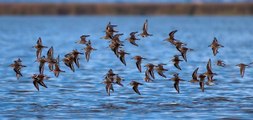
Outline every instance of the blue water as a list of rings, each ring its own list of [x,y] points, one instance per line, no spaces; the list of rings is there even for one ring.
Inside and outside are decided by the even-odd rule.
[[[201,17],[179,16],[83,16],[76,17],[72,16],[65,17],[54,16],[0,16],[0,79],[0,108],[0,119],[109,119],[216,119],[251,119],[253,116],[253,90],[252,67],[246,68],[246,72],[244,78],[240,78],[239,68],[235,65],[239,63],[249,63],[253,61],[253,48],[252,44],[253,40],[253,27],[252,25],[253,17],[219,17],[209,16]],[[55,56],[59,54],[61,58],[67,53],[75,49],[81,50],[84,46],[75,43],[81,34],[89,34],[94,47],[99,50],[92,52],[90,61],[87,63],[84,56],[80,56],[81,67],[74,72],[70,71],[61,61],[61,69],[66,71],[66,73],[61,73],[59,78],[55,78],[53,74],[45,66],[45,74],[53,78],[46,81],[47,89],[41,87],[39,93],[35,88],[30,77],[33,74],[38,73],[38,63],[35,62],[35,49],[31,47],[35,45],[38,37],[42,37],[43,44],[49,47],[53,46],[55,50]],[[123,40],[128,37],[128,34],[133,31],[141,31],[144,20],[149,19],[149,30],[154,36],[142,39],[136,43],[140,45],[137,47],[133,46],[126,41],[124,49],[131,54],[126,57],[127,66],[125,67],[108,47],[109,42],[98,38],[104,36],[103,32],[106,25],[109,21],[118,25],[117,30],[125,34],[120,38]],[[130,58],[136,55],[141,55],[149,59],[143,61],[143,65],[149,63],[157,64],[160,63],[168,63],[165,67],[170,70],[164,74],[169,78],[165,79],[155,74],[156,78],[153,83],[144,83],[144,73],[139,73],[135,65],[135,61]],[[170,61],[175,54],[178,54],[177,50],[170,44],[164,41],[170,31],[175,29],[179,30],[174,37],[187,43],[190,48],[195,49],[187,55],[189,61],[180,63],[182,71],[177,70]],[[213,71],[219,75],[214,77],[216,80],[216,85],[212,86],[207,86],[203,94],[199,88],[199,85],[190,83],[191,75],[195,68],[199,67],[199,74],[206,71],[206,64],[209,58],[212,59]],[[124,87],[114,85],[115,92],[108,96],[102,83],[103,77],[110,68],[124,78]],[[19,80],[16,79],[14,71],[8,65],[18,58],[22,58],[24,64],[28,66],[22,70],[24,76]],[[206,47],[212,42],[213,37],[217,37],[220,43],[226,47],[220,49],[218,54],[214,57],[210,48]],[[180,77],[185,80],[180,82],[180,94],[177,94],[173,86],[173,82],[169,80],[175,72],[179,73]],[[143,95],[136,95],[129,84],[133,80],[140,82],[144,84],[138,88]],[[215,65],[215,60],[222,59],[228,67],[222,68]],[[41,53],[45,55],[47,50],[45,50]]]

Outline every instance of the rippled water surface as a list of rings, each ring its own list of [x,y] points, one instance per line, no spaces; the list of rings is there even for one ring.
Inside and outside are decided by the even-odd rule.
[[[0,104],[1,108],[0,115],[0,119],[8,118],[9,119],[63,119],[128,119],[176,119],[251,119],[253,116],[253,97],[252,92],[253,90],[252,67],[246,68],[246,72],[244,78],[240,78],[239,69],[235,65],[239,63],[249,63],[253,61],[253,24],[252,26],[253,17],[218,17],[162,16],[126,16],[113,16],[115,17],[99,16],[64,17],[44,16],[14,16],[0,16],[0,79]],[[62,73],[59,78],[55,78],[52,72],[49,72],[48,67],[45,67],[45,74],[51,77],[53,77],[44,82],[49,87],[46,89],[41,87],[38,92],[32,84],[31,74],[38,73],[38,63],[35,62],[35,50],[32,46],[36,44],[38,37],[42,37],[43,44],[47,46],[53,46],[55,50],[55,56],[59,54],[61,58],[67,53],[75,49],[81,50],[84,46],[75,43],[81,34],[91,34],[89,38],[92,42],[94,47],[99,50],[92,52],[90,61],[87,63],[84,56],[80,56],[81,67],[74,72],[70,71],[61,61],[61,68],[67,72]],[[100,39],[104,34],[104,28],[109,21],[118,25],[117,30],[125,34],[120,38],[123,40],[128,37],[128,34],[133,31],[141,31],[144,20],[149,19],[149,31],[153,36],[136,41],[139,47],[133,46],[126,41],[123,48],[131,54],[126,56],[127,66],[124,66],[108,47],[108,41]],[[169,78],[165,79],[155,74],[156,78],[152,83],[144,83],[144,73],[139,73],[134,62],[131,58],[136,55],[141,55],[149,59],[143,61],[143,65],[149,63],[166,63],[165,68],[170,70],[164,74]],[[175,35],[175,37],[187,43],[187,46],[195,50],[188,53],[188,62],[181,62],[182,71],[177,70],[170,61],[174,55],[179,53],[172,45],[164,41],[170,31],[175,29],[179,30]],[[199,74],[206,71],[206,64],[209,58],[212,59],[214,72],[218,74],[215,78],[216,85],[212,86],[207,86],[204,93],[199,89],[199,85],[190,83],[192,71],[199,66]],[[104,76],[110,68],[124,78],[124,87],[114,85],[115,92],[108,96],[105,90],[105,86],[102,82]],[[24,76],[19,80],[16,79],[13,69],[7,66],[17,58],[21,58],[24,64],[28,66],[22,70]],[[220,43],[226,47],[220,49],[218,54],[214,57],[210,48],[207,47],[212,41],[216,36]],[[173,82],[169,80],[174,72],[178,72],[184,81],[180,81],[180,94],[177,94],[173,86]],[[143,95],[136,95],[129,84],[131,80],[135,80],[144,84],[138,88]],[[215,61],[221,58],[228,66],[223,68],[216,66]],[[46,49],[42,52],[45,56],[47,50]]]

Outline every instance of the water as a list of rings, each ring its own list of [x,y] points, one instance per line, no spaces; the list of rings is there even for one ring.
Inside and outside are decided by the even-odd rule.
[[[77,17],[71,16],[67,17],[53,16],[1,16],[0,19],[0,75],[1,79],[0,84],[0,104],[1,108],[0,115],[0,119],[63,119],[128,119],[165,119],[169,118],[176,119],[249,119],[253,118],[253,97],[252,93],[253,87],[252,68],[247,68],[244,78],[240,78],[239,69],[235,65],[239,63],[249,63],[253,60],[252,55],[253,27],[252,25],[253,17],[219,17],[209,16],[201,17],[179,16],[116,16],[111,17],[105,16],[83,16]],[[83,34],[91,34],[90,39],[97,50],[92,53],[89,63],[85,61],[84,56],[81,56],[81,67],[74,73],[61,63],[61,68],[67,72],[62,74],[56,79],[46,66],[45,74],[53,78],[44,83],[49,87],[46,89],[41,87],[39,93],[32,84],[31,74],[38,73],[38,63],[34,63],[35,57],[35,49],[31,47],[36,43],[38,37],[42,37],[43,44],[47,46],[53,46],[55,50],[55,56],[59,54],[61,58],[67,53],[74,49],[81,50],[84,46],[73,43]],[[103,31],[108,21],[118,25],[117,30],[123,33],[122,41],[133,31],[141,31],[142,25],[146,17],[149,21],[149,30],[154,36],[137,41],[138,47],[133,46],[126,41],[124,49],[132,55],[126,56],[127,66],[125,67],[108,47],[108,41],[98,39],[104,35]],[[151,83],[144,83],[144,73],[138,73],[135,63],[131,58],[136,55],[141,55],[149,59],[141,64],[151,63],[168,63],[165,67],[170,70],[165,73],[169,79],[172,77],[172,73],[179,72],[181,77],[186,81],[180,81],[180,89],[181,93],[178,95],[173,87],[173,82],[156,75],[156,80]],[[188,53],[188,62],[181,63],[182,71],[176,70],[170,60],[176,54],[178,54],[177,50],[170,44],[162,40],[167,37],[168,33],[176,28],[178,31],[175,35],[175,37],[187,43],[189,47],[195,50]],[[218,74],[215,78],[216,82],[216,86],[207,86],[204,93],[201,92],[198,84],[192,84],[188,82],[191,78],[191,75],[195,68],[200,67],[199,73],[205,72],[205,67],[209,58],[212,59],[214,72]],[[117,73],[125,79],[123,88],[114,84],[115,92],[108,97],[105,90],[105,85],[101,83],[105,74],[111,68]],[[24,76],[19,80],[16,79],[14,72],[8,65],[14,60],[20,57],[28,67],[21,70]],[[221,44],[226,47],[220,49],[216,57],[213,56],[211,49],[207,47],[212,41],[213,37],[217,37]],[[131,80],[135,80],[145,84],[139,87],[142,96],[136,95],[129,84]],[[224,60],[228,67],[222,68],[215,65],[215,61],[219,59]],[[42,53],[46,55],[46,49]]]

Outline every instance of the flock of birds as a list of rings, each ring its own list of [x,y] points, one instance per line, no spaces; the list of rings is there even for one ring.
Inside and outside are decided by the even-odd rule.
[[[43,45],[41,38],[39,36],[37,43],[34,47],[36,50],[36,60],[39,64],[39,74],[33,74],[32,77],[35,88],[39,91],[39,85],[47,88],[47,85],[43,82],[51,77],[44,75],[44,67],[47,62],[50,71],[53,72],[56,77],[58,77],[60,73],[65,71],[61,70],[59,64],[60,61],[59,54],[57,58],[54,57],[54,50],[52,46],[47,52],[47,56],[42,55],[42,50],[49,47]],[[109,47],[114,53],[119,60],[126,66],[125,56],[130,54],[123,50],[124,45],[120,38],[123,34],[118,34],[118,31],[114,30],[117,25],[114,25],[109,22],[106,27],[105,32],[105,36],[101,38],[110,41]],[[80,52],[76,49],[66,54],[62,60],[67,67],[75,73],[75,66],[79,68],[80,67],[79,60],[79,55],[85,54],[85,57],[88,63],[89,61],[91,52],[97,50],[92,47],[91,41],[86,39],[91,35],[82,35],[77,43],[87,45],[84,49],[84,53]],[[174,55],[174,58],[171,60],[177,69],[181,70],[180,63],[184,61],[187,62],[187,52],[194,50],[187,47],[187,44],[176,39],[174,35],[178,30],[174,30],[169,33],[169,37],[165,40],[173,45],[179,53],[178,55]],[[205,84],[210,86],[214,85],[214,81],[213,77],[218,74],[213,72],[211,64],[211,59],[209,59],[206,66],[207,71],[198,75],[198,68],[196,68],[192,74],[192,80],[189,82],[195,83],[199,83],[200,88],[203,93]],[[149,63],[144,66],[146,67],[144,80],[149,83],[155,79],[154,70],[162,77],[167,78],[164,72],[169,70],[164,68],[165,64],[161,63],[156,65],[151,63]],[[104,82],[105,86],[107,94],[110,96],[111,91],[115,92],[114,91],[113,86],[115,84],[123,86],[122,81],[123,80],[119,75],[114,73],[112,69],[111,69],[105,74],[103,84]],[[148,33],[148,20],[146,20],[143,26],[142,33],[136,34],[139,32],[131,32],[129,37],[126,40],[130,42],[133,45],[138,47],[136,41],[141,40],[136,36],[147,37],[152,36],[152,34]],[[14,63],[10,65],[16,73],[17,80],[22,76],[21,69],[26,66],[22,64],[22,61],[19,57]],[[208,46],[212,49],[214,57],[218,53],[218,49],[223,47],[225,47],[218,42],[217,38],[214,37],[213,42]],[[178,73],[175,73],[170,80],[174,81],[174,87],[178,94],[179,92],[180,94],[179,83],[182,79],[180,78]],[[142,60],[147,59],[143,57],[138,55],[131,58],[136,61],[136,66],[139,72],[142,72]],[[140,91],[138,90],[138,86],[143,84],[139,82],[135,81],[131,81],[130,84],[135,92],[140,95],[141,95]],[[245,68],[253,63],[247,64],[240,63],[235,66],[240,67],[240,72],[242,78],[244,76]],[[216,62],[217,66],[225,67],[226,65],[221,59]],[[207,82],[205,82],[205,78],[207,78]]]

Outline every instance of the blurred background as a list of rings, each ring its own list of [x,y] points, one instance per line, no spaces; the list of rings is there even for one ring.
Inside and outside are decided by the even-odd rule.
[[[249,15],[253,14],[253,0],[154,0],[94,0],[0,0],[0,14],[13,14],[28,15],[32,14],[39,15],[43,14],[56,15],[56,14],[61,15],[83,15],[87,14],[114,15],[120,15],[125,14],[134,15],[132,14],[139,15],[167,15],[171,14],[188,15]]]

